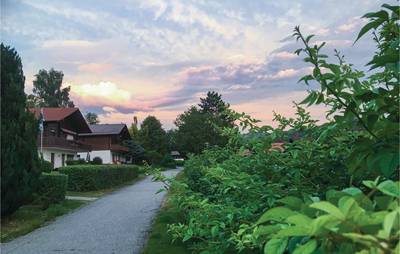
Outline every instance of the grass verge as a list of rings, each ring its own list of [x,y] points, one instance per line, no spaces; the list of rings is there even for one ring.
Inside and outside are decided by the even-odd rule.
[[[91,197],[101,197],[105,195],[113,192],[122,188],[133,184],[139,181],[146,177],[145,176],[144,174],[141,174],[133,180],[126,182],[120,185],[105,189],[100,190],[83,192],[71,191],[67,191],[66,194],[68,196],[72,196]]]
[[[176,242],[172,243],[172,238],[167,232],[167,228],[168,224],[176,223],[180,222],[182,215],[178,207],[174,206],[173,202],[171,202],[171,197],[178,194],[172,189],[168,194],[164,203],[164,204],[155,219],[153,223],[151,231],[146,245],[144,249],[143,254],[187,254],[191,253],[187,248],[184,243],[180,242]],[[179,178],[180,174],[176,177]]]
[[[65,200],[57,204],[51,204],[48,208],[43,210],[40,205],[29,205],[21,206],[17,211],[10,215],[2,218],[1,223],[1,242],[7,242],[19,236],[29,233],[35,229],[40,227],[53,220],[57,217],[65,214],[87,203],[86,201]]]

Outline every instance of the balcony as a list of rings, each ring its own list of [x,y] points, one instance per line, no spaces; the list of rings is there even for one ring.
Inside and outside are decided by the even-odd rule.
[[[62,137],[52,136],[43,136],[43,148],[53,148],[65,150],[70,150],[76,152],[84,152],[91,151],[91,146],[82,142],[78,140],[68,140]],[[37,144],[39,148],[41,144],[40,137],[39,135]]]

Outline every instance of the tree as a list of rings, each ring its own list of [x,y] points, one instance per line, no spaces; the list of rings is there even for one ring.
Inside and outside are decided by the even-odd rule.
[[[134,120],[132,124],[131,125],[128,130],[132,138],[136,138],[137,137],[139,132],[138,125],[138,121],[136,116],[134,116]]]
[[[25,79],[22,67],[21,59],[14,49],[1,43],[1,142],[1,215],[10,214],[30,198],[39,178],[37,145],[36,143],[38,127],[33,115],[26,108],[26,97],[24,91],[24,85]]]
[[[197,107],[193,106],[176,118],[175,124],[178,128],[176,136],[176,142],[178,145],[180,151],[185,155],[188,153],[193,153],[198,154],[205,148],[208,146],[224,146],[227,142],[227,138],[221,135],[221,128],[232,127],[234,126],[233,121],[225,111],[229,108],[229,104],[224,102],[221,97],[221,95],[215,92],[208,92],[206,98],[200,98],[201,103]]]
[[[97,114],[92,112],[87,112],[89,113],[86,113],[85,117],[86,121],[90,124],[99,124],[100,122],[99,118],[98,120],[98,116]]]
[[[129,151],[129,154],[132,158],[132,162],[135,164],[141,163],[144,160],[145,152],[142,146],[141,146],[136,142],[133,140],[126,140],[122,142],[124,146],[128,147]]]
[[[43,70],[39,70],[38,74],[35,75],[35,79],[33,82],[33,95],[28,96],[29,100],[28,104],[37,107],[74,107],[74,103],[69,99],[70,86],[61,89],[64,75],[62,71],[57,71],[51,68],[50,71]]]
[[[152,116],[147,116],[144,120],[138,133],[137,139],[141,146],[147,151],[153,151],[157,152],[164,155],[167,151],[167,146],[166,133],[162,127],[161,123],[156,117]]]

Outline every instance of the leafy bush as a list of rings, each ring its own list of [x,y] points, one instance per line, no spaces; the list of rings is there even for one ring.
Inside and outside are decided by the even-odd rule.
[[[163,160],[163,156],[159,153],[156,151],[146,151],[145,153],[145,157],[147,162],[152,165],[160,165],[161,161]]]
[[[43,206],[47,208],[49,204],[56,203],[64,200],[67,188],[68,176],[64,174],[54,173],[43,173],[40,177],[40,186],[38,190],[39,201]]]
[[[383,5],[384,10],[364,15],[372,21],[363,27],[357,39],[371,29],[375,29],[375,40],[378,49],[369,65],[376,71],[367,78],[364,73],[353,69],[352,65],[345,63],[340,53],[336,52],[339,64],[329,63],[327,57],[320,52],[324,44],[310,45],[312,36],[303,36],[297,26],[294,36],[304,44],[304,48],[297,50],[297,54],[306,53],[305,61],[313,65],[313,73],[300,79],[306,83],[313,81],[319,83],[321,89],[311,91],[309,96],[301,103],[310,105],[324,103],[329,109],[328,115],[335,115],[331,121],[318,127],[306,111],[296,103],[296,118],[287,118],[275,113],[273,119],[279,123],[277,128],[256,125],[257,121],[246,114],[230,111],[230,117],[236,120],[237,126],[221,130],[229,139],[228,146],[205,150],[202,154],[189,157],[185,164],[184,179],[177,182],[180,194],[172,198],[181,209],[184,217],[182,222],[169,225],[169,232],[175,240],[186,242],[195,253],[284,253],[295,254],[340,253],[379,254],[399,252],[400,220],[400,191],[399,182],[394,182],[399,176],[399,71],[399,6]],[[301,138],[284,143],[281,151],[271,149],[276,141],[287,140],[293,133],[301,133]]]
[[[67,160],[66,162],[67,166],[78,165],[82,165],[89,164],[83,159],[80,159],[76,160]]]
[[[170,154],[165,154],[163,158],[160,163],[160,167],[161,166],[165,168],[175,168],[176,166],[176,162],[172,157]]]
[[[270,209],[261,216],[254,227],[252,235],[241,235],[242,239],[251,240],[256,243],[261,239],[269,239],[264,248],[266,253],[284,253],[285,249],[290,253],[339,253],[343,254],[362,253],[398,253],[400,249],[398,241],[400,226],[400,187],[399,183],[389,180],[379,183],[375,181],[364,181],[364,185],[371,189],[366,196],[361,189],[352,187],[339,191],[330,190],[325,194],[326,201],[319,201],[318,198],[306,197],[302,199],[290,195],[276,202],[285,205]],[[245,232],[243,227],[241,232]]]
[[[140,167],[133,165],[73,165],[75,166],[70,166],[59,168],[60,173],[68,175],[68,190],[73,191],[87,191],[98,190],[108,188],[119,185],[125,182],[132,180],[137,177],[140,171]]]
[[[92,161],[91,160],[91,164],[96,165],[102,165],[103,163],[102,159],[99,157],[94,157]]]
[[[40,159],[39,162],[39,166],[42,172],[49,173],[52,171],[53,171],[53,167],[52,163],[47,161],[43,159]]]
[[[175,162],[176,166],[180,167],[184,166],[185,162],[184,160],[175,160]]]

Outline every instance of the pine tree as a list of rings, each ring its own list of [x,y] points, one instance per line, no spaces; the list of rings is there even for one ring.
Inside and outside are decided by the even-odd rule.
[[[33,115],[26,109],[26,96],[24,92],[24,85],[25,79],[22,67],[21,59],[15,49],[1,44],[1,144],[1,215],[10,214],[30,198],[38,179],[40,173],[37,169],[38,161],[38,156],[36,143],[38,127]]]

